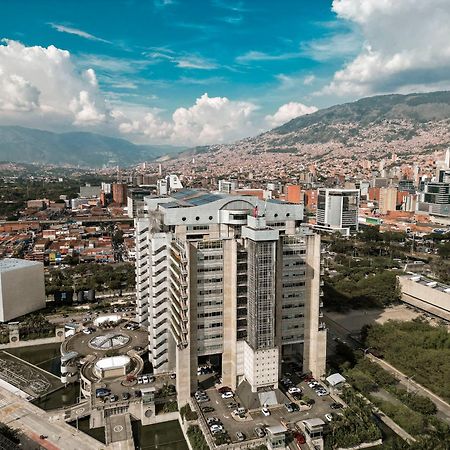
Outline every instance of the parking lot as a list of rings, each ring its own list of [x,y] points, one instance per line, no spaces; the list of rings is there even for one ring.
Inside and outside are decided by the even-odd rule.
[[[277,425],[281,423],[290,428],[295,428],[295,423],[302,420],[313,418],[321,418],[326,422],[325,415],[333,411],[330,406],[335,401],[328,395],[319,397],[315,391],[305,382],[300,382],[299,377],[292,376],[293,381],[298,381],[294,384],[303,390],[302,397],[305,400],[309,399],[314,400],[314,404],[308,409],[304,406],[304,410],[293,412],[288,412],[284,405],[269,406],[270,416],[265,416],[260,409],[255,409],[248,411],[244,418],[240,418],[232,413],[237,406],[231,408],[227,406],[233,403],[242,406],[242,403],[237,395],[231,399],[223,399],[216,387],[211,387],[204,389],[210,401],[198,403],[200,409],[207,407],[211,407],[215,410],[211,412],[201,412],[206,420],[213,417],[219,419],[232,442],[239,442],[236,433],[240,432],[244,434],[246,440],[256,439],[255,427],[264,428]],[[280,388],[288,397],[292,401],[299,405],[300,401],[295,399],[286,392],[280,383]]]

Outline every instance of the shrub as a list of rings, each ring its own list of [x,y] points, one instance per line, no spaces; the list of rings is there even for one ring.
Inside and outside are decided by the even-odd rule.
[[[189,427],[187,431],[187,434],[192,447],[196,450],[209,450],[209,447],[205,439],[201,430],[197,425],[189,426]]]

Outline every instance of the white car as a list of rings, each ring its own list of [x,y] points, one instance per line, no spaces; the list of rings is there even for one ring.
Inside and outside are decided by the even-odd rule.
[[[329,414],[325,414],[325,418],[328,422],[332,422],[333,418],[332,414],[328,413]]]
[[[313,381],[309,383],[308,382],[308,386],[311,388],[313,388],[319,384],[317,381]]]
[[[143,375],[145,376],[142,376],[142,380],[144,384],[148,384],[149,383],[149,379],[147,375]]]
[[[267,407],[263,407],[262,410],[263,415],[266,416],[266,417],[271,415],[270,411]]]
[[[221,394],[221,397],[224,399],[229,399],[233,398],[234,395],[233,394],[231,391],[227,391],[229,392],[225,392]]]
[[[300,393],[302,392],[302,389],[294,386],[288,389],[288,392],[289,394]]]
[[[211,432],[223,431],[223,426],[215,424],[211,425],[210,428]]]

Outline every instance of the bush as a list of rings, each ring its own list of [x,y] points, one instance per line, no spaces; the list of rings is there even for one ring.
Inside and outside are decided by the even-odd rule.
[[[371,407],[365,403],[365,401],[356,395],[354,391],[350,389],[345,389],[343,393],[343,397],[349,407],[342,410],[342,415],[337,416],[330,424],[330,432],[325,439],[325,449],[332,449],[342,447],[356,446],[364,442],[372,442],[381,438],[382,436],[381,432],[374,422]]]
[[[450,334],[445,326],[433,326],[419,318],[409,322],[389,321],[382,325],[378,324],[372,325],[367,331],[366,345],[379,349],[383,354],[385,359],[393,364],[397,368],[409,376],[414,376],[415,381],[425,386],[446,400],[450,401]]]
[[[377,405],[383,412],[409,433],[413,435],[417,435],[423,433],[426,429],[426,422],[424,418],[421,414],[414,411],[403,405],[395,405],[387,401],[374,398],[373,403]]]
[[[180,414],[184,422],[184,418],[185,419],[188,421],[197,420],[198,416],[198,415],[196,411],[192,411],[190,406],[189,404],[185,404],[180,410]]]
[[[170,401],[164,404],[162,412],[165,413],[175,412],[178,411],[178,406],[177,401]]]
[[[209,447],[200,429],[197,425],[189,426],[189,427],[187,431],[187,434],[192,447],[196,450],[209,450]]]
[[[436,414],[437,410],[436,406],[430,398],[413,393],[409,393],[403,389],[393,389],[392,393],[397,397],[407,406],[414,411],[426,415],[431,415]]]

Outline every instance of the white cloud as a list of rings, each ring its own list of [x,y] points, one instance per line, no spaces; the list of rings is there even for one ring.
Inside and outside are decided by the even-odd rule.
[[[337,33],[327,37],[304,42],[301,45],[301,55],[313,59],[313,60],[322,62],[344,57],[350,55],[354,55],[362,48],[361,39],[358,33],[350,33]]]
[[[318,108],[314,106],[308,106],[301,103],[295,102],[290,102],[283,105],[272,115],[267,115],[265,118],[270,127],[276,127],[281,125],[287,122],[296,117],[316,112]]]
[[[90,40],[102,42],[107,43],[111,43],[111,42],[101,38],[95,36],[89,33],[79,29],[67,26],[62,25],[60,24],[50,23],[49,25],[53,28],[60,32],[66,33],[74,35]]]
[[[39,97],[40,93],[38,89],[18,74],[5,74],[0,66],[0,111],[31,111],[39,107]]]
[[[178,59],[174,59],[177,67],[182,68],[208,70],[214,69],[218,66],[216,64],[204,58],[196,56],[185,56]]]
[[[190,145],[201,145],[233,141],[255,132],[256,128],[252,122],[252,114],[258,108],[254,103],[230,100],[225,97],[210,97],[206,93],[196,100],[195,104],[187,108],[181,107],[176,109],[172,115],[171,120],[164,121],[154,112],[146,114],[143,120],[139,119],[128,121],[124,120],[119,127],[120,131],[125,134],[141,134],[158,140],[165,139],[175,144]]]
[[[301,57],[303,55],[299,52],[295,52],[275,54],[271,54],[258,51],[250,51],[246,53],[237,57],[236,62],[244,64],[255,61],[272,61],[293,59]]]
[[[46,48],[38,46],[27,47],[17,41],[5,40],[0,47],[0,103],[1,117],[5,118],[12,114],[17,122],[26,119],[28,125],[30,120],[40,121],[45,124],[47,118],[54,122],[93,125],[108,119],[108,108],[98,86],[96,75],[93,68],[80,72],[75,68],[69,52],[52,46]],[[25,114],[29,111],[35,111],[34,115]]]
[[[430,0],[426,1],[408,0],[334,0],[332,8],[339,18],[349,21],[358,26],[365,40],[365,46],[356,57],[341,70],[336,72],[331,83],[323,89],[321,93],[346,96],[359,96],[390,92],[406,92],[414,90],[429,90],[436,86],[443,89],[450,88],[450,41],[448,37],[448,25],[450,21],[450,2],[446,0]]]
[[[305,78],[303,80],[303,84],[305,85],[309,85],[313,84],[316,78],[312,73],[311,75],[305,76]]]
[[[210,97],[206,93],[197,99],[195,104],[189,108],[178,108],[173,114],[172,119],[174,124],[172,139],[181,142],[194,142],[198,144],[219,143],[239,138],[245,136],[245,133],[252,128],[251,115],[258,108],[253,103],[238,101],[232,101],[225,97]]]

